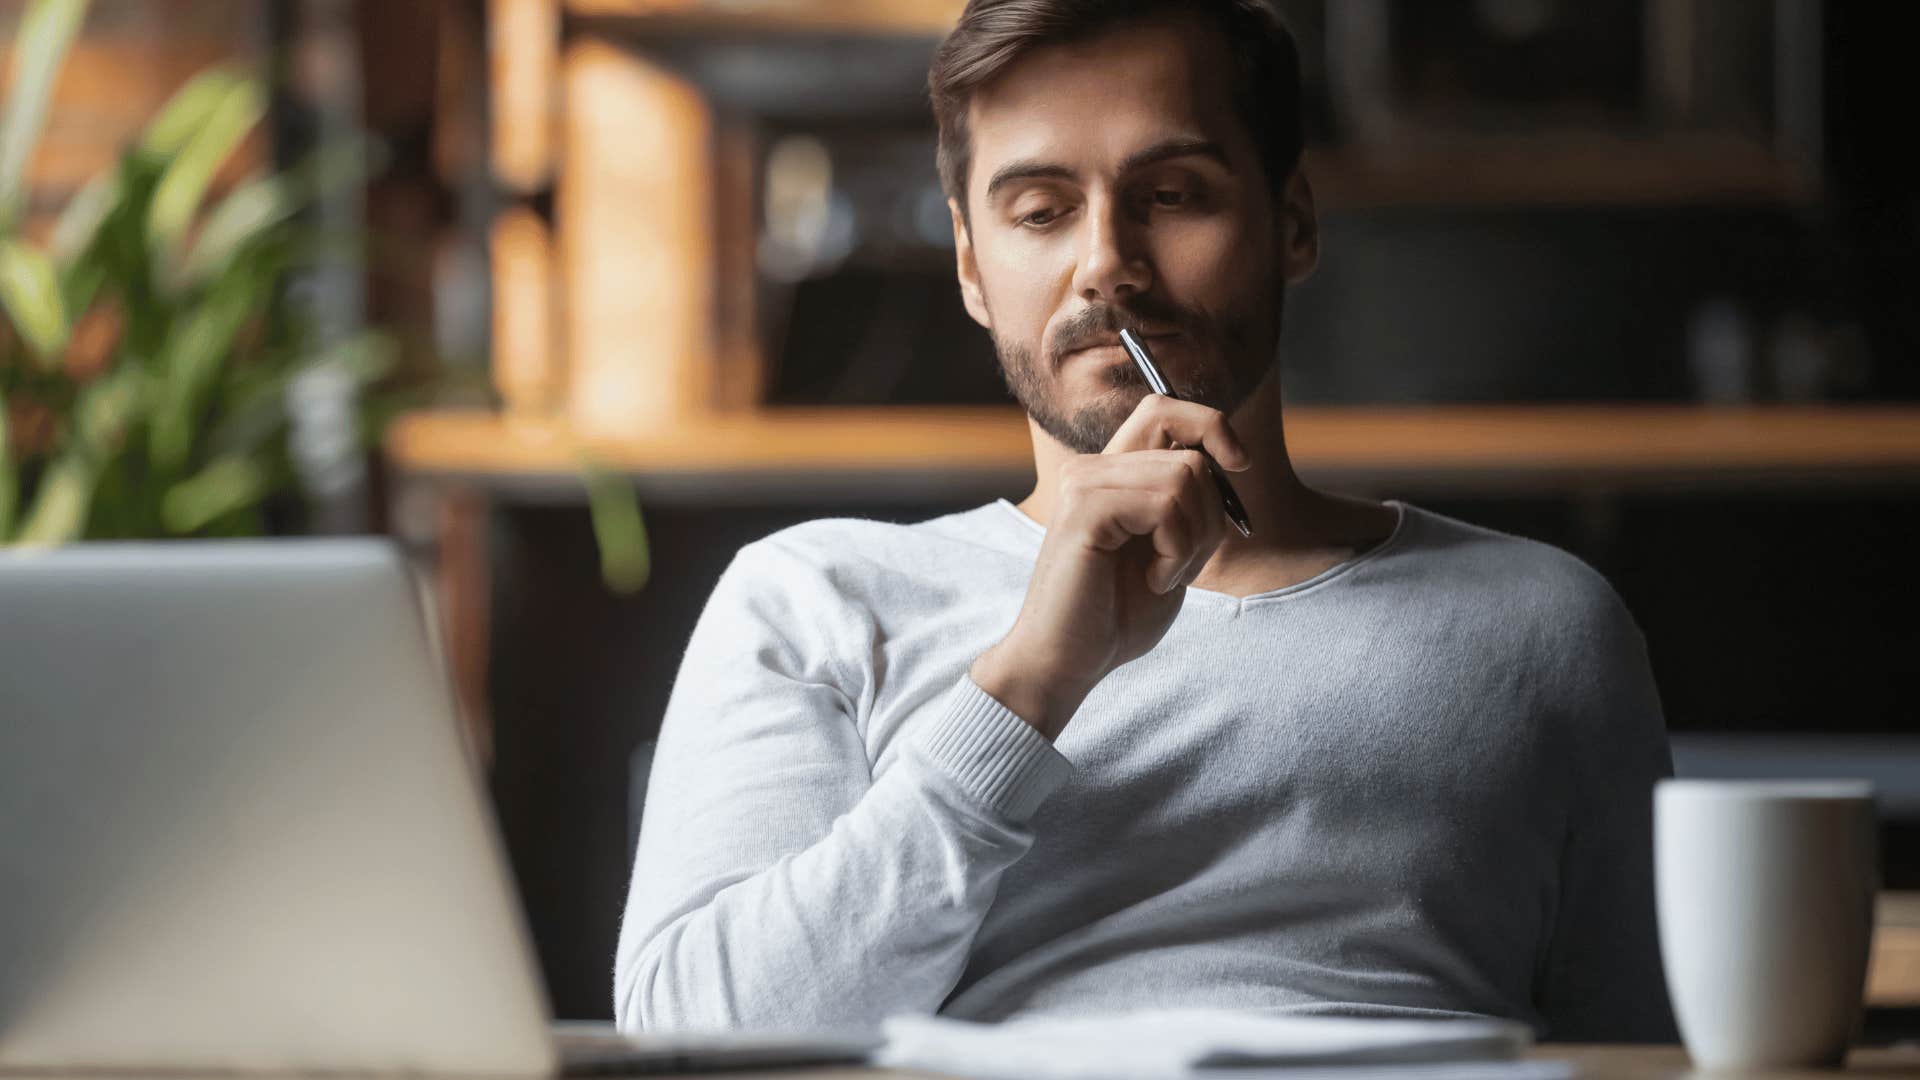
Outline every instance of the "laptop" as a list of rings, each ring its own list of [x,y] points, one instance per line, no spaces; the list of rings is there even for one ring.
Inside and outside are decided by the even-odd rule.
[[[158,1069],[471,1073],[642,1072],[862,1061],[878,1042],[871,1033],[718,1033],[680,1037],[620,1037],[607,1025],[555,1025],[485,790],[466,746],[401,553],[385,540],[100,543],[38,552],[0,552],[0,1069]]]

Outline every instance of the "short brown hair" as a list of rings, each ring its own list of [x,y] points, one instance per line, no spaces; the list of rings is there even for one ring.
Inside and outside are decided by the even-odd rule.
[[[936,162],[943,189],[967,214],[966,190],[971,154],[967,114],[972,95],[1032,48],[1088,39],[1118,24],[1154,15],[1189,12],[1211,20],[1224,36],[1231,58],[1231,90],[1235,111],[1254,140],[1271,188],[1277,195],[1298,164],[1302,143],[1300,64],[1296,42],[1274,9],[1262,0],[970,0],[956,24],[939,45],[930,64],[928,88],[939,132]]]

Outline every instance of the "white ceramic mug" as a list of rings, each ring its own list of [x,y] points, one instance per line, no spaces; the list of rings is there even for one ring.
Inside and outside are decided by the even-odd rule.
[[[1667,779],[1655,789],[1655,847],[1658,929],[1666,981],[1682,1038],[1695,1064],[1708,1069],[1842,1065],[1849,1045],[1858,1037],[1879,875],[1874,789],[1865,781],[1766,781]]]

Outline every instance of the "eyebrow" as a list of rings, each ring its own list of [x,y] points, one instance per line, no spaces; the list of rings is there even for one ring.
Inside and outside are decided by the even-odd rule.
[[[1209,158],[1231,171],[1224,150],[1217,142],[1201,138],[1180,137],[1165,140],[1130,154],[1121,162],[1118,172],[1122,175],[1170,159],[1192,156]],[[1015,181],[1039,178],[1072,179],[1075,173],[1063,165],[1028,159],[1020,159],[1006,164],[994,172],[985,190],[984,199],[990,203],[997,189]]]

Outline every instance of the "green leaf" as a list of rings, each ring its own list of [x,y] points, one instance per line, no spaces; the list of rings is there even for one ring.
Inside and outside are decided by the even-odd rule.
[[[154,466],[164,476],[184,470],[190,456],[196,420],[211,388],[230,352],[235,336],[253,311],[265,284],[243,266],[225,275],[194,310],[177,323],[156,365],[161,382],[154,392],[158,398],[148,447]]]
[[[217,67],[201,73],[190,80],[174,94],[142,133],[139,149],[144,153],[161,158],[172,158],[204,127],[242,77],[233,69]]]
[[[68,543],[81,537],[87,524],[90,504],[97,479],[97,468],[84,450],[77,448],[68,451],[52,463],[41,476],[32,506],[14,542],[26,546],[47,546]]]
[[[11,317],[16,330],[44,365],[51,366],[65,346],[70,331],[53,263],[44,253],[20,241],[0,238],[0,303]]]
[[[116,166],[94,177],[70,200],[57,219],[50,241],[50,251],[55,261],[64,266],[79,258],[93,242],[102,224],[125,194],[120,167]]]
[[[253,179],[235,188],[208,215],[182,268],[181,278],[186,285],[198,285],[218,274],[228,260],[262,235],[291,218],[320,195],[362,180],[382,153],[378,144],[369,139],[357,136],[337,138],[283,174]]]
[[[399,352],[397,344],[387,334],[370,330],[358,333],[342,340],[293,372],[295,378],[309,371],[330,371],[342,376],[357,388],[378,380],[391,373],[397,365]]]
[[[650,554],[647,533],[632,486],[624,477],[607,471],[589,459],[583,458],[580,465],[588,496],[590,516],[601,558],[602,581],[615,593],[626,594],[638,591],[650,578]]]
[[[0,545],[4,545],[11,531],[18,490],[18,476],[12,455],[6,397],[4,387],[0,387]]]
[[[74,433],[80,447],[98,459],[105,459],[117,453],[129,428],[148,408],[149,381],[145,373],[135,366],[127,366],[88,385],[74,406],[75,420]]]
[[[74,322],[68,338],[79,333],[87,312],[113,276],[112,269],[104,259],[81,259],[67,268],[62,279],[62,298],[65,311],[82,313]]]
[[[179,266],[180,250],[186,232],[217,169],[265,113],[266,96],[262,87],[254,80],[237,80],[215,104],[200,128],[184,144],[162,174],[148,210],[147,229],[149,245],[157,261],[161,280],[171,280]]]
[[[163,498],[161,513],[164,526],[172,533],[183,535],[199,531],[221,517],[259,501],[268,491],[268,480],[265,469],[258,463],[243,457],[227,457],[214,462],[191,477],[172,486]]]
[[[305,186],[290,176],[274,176],[249,181],[234,189],[207,217],[191,250],[182,262],[179,276],[181,283],[190,286],[201,284],[221,272],[237,251],[272,227],[291,218],[311,197]]]
[[[66,448],[40,476],[32,504],[14,542],[24,545],[57,545],[82,538],[93,515],[92,504],[104,471],[144,403],[145,377],[136,369],[122,369],[88,386],[74,406],[74,432]]]
[[[12,77],[7,88],[4,105],[0,105],[0,232],[10,231],[24,200],[23,179],[27,164],[42,131],[54,81],[87,10],[87,0],[36,0],[21,17],[11,63]]]

